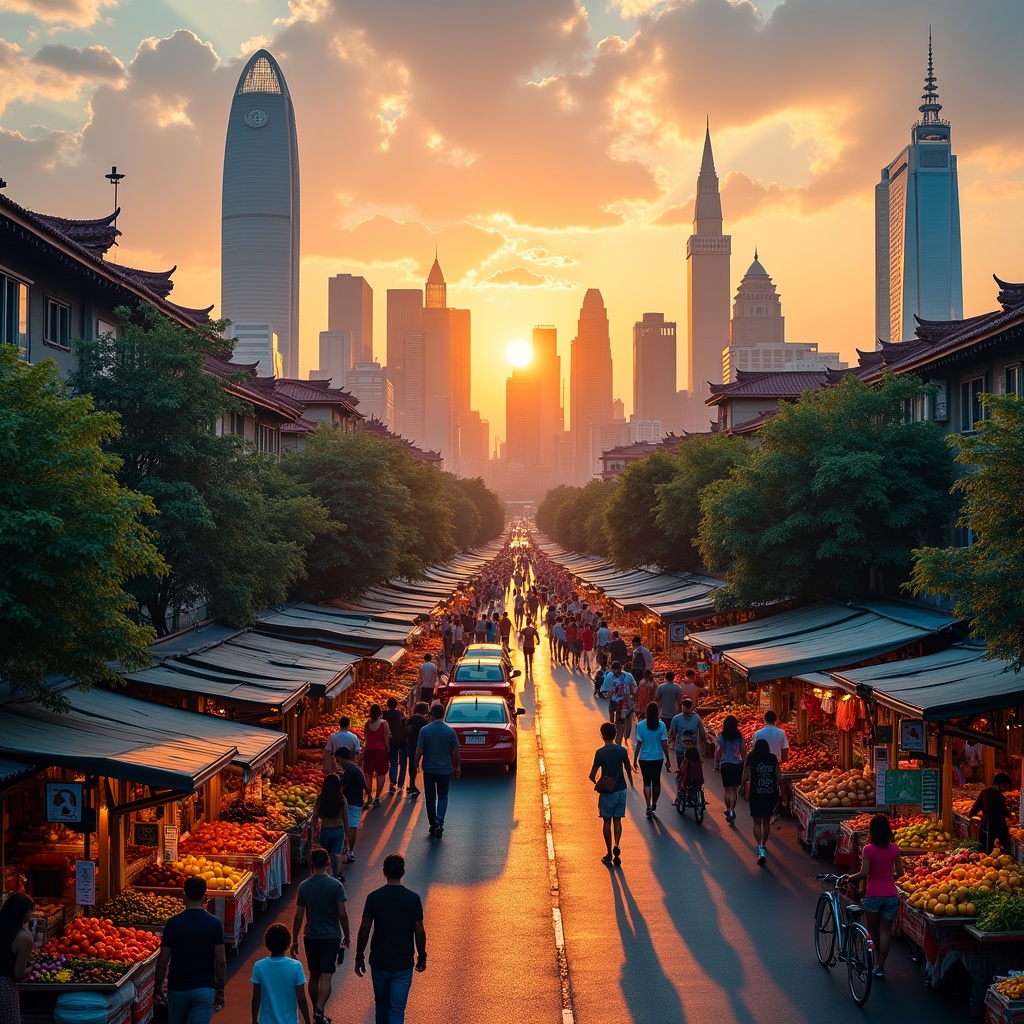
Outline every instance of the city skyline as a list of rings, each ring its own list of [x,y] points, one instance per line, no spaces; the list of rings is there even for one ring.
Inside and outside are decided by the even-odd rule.
[[[800,0],[752,7],[708,0],[656,5],[638,0],[605,6],[530,2],[513,12],[494,8],[468,20],[444,1],[432,6],[429,20],[415,4],[363,7],[268,0],[207,5],[185,0],[156,9],[128,3],[51,5],[45,9],[21,0],[5,0],[0,25],[9,71],[0,90],[0,172],[14,201],[59,215],[91,218],[113,207],[104,174],[114,162],[128,174],[119,191],[121,239],[111,258],[130,266],[176,265],[174,300],[200,308],[219,299],[220,150],[233,88],[247,59],[263,45],[279,60],[295,105],[303,176],[302,377],[317,364],[317,334],[325,325],[328,278],[344,272],[365,277],[374,289],[375,358],[384,362],[385,295],[390,288],[421,287],[439,244],[452,306],[473,311],[473,405],[494,425],[504,421],[505,346],[542,322],[556,326],[564,376],[579,303],[588,287],[600,288],[609,312],[616,395],[632,405],[632,325],[649,309],[683,323],[686,312],[684,253],[707,114],[728,225],[737,254],[762,246],[786,295],[787,333],[849,358],[874,343],[873,192],[879,169],[903,145],[920,90],[929,23],[933,28],[945,115],[956,125],[963,240],[964,315],[988,310],[990,273],[1012,276],[1024,261],[1007,228],[1024,217],[1024,154],[1005,130],[1001,99],[1024,75],[1012,58],[1011,6],[995,3],[978,13],[952,2],[841,5]],[[833,318],[830,297],[840,278],[851,314]],[[500,102],[505,113],[499,125],[485,114]],[[688,387],[681,348],[678,388]],[[487,41],[503,38],[500,58]]]

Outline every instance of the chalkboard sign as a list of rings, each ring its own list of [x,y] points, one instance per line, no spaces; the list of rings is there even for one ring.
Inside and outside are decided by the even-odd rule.
[[[133,826],[133,840],[135,845],[149,847],[158,847],[160,839],[159,832],[160,828],[159,824],[155,823],[136,822]]]
[[[890,769],[885,772],[885,796],[887,805],[902,804],[921,804],[922,790],[922,772],[918,770],[910,770],[904,769],[894,770]]]
[[[940,775],[938,769],[924,769],[922,773],[921,792],[921,808],[923,813],[938,813],[940,808]]]

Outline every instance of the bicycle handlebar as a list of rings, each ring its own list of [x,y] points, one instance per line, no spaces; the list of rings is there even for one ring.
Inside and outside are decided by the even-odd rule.
[[[837,885],[847,880],[849,876],[847,875],[839,875],[832,873],[824,873],[815,875],[817,880],[823,880],[835,882]]]

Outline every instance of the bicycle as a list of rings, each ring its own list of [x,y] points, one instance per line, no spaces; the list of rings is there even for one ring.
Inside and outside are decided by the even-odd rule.
[[[820,893],[816,908],[814,941],[817,958],[823,967],[830,968],[840,960],[845,960],[850,991],[856,1005],[864,1005],[870,995],[874,969],[874,944],[868,930],[858,919],[863,912],[863,907],[851,903],[843,911],[840,888],[848,876],[828,873],[815,875],[817,879],[831,883],[831,887]]]
[[[675,802],[675,806],[680,815],[684,815],[687,808],[692,808],[697,823],[702,825],[705,814],[706,806],[706,799],[703,786],[696,783],[691,783],[684,786],[678,787]]]

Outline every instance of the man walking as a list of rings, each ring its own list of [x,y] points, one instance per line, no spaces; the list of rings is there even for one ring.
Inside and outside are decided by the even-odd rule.
[[[350,946],[349,923],[345,903],[347,898],[344,885],[330,874],[330,856],[326,850],[318,848],[312,851],[310,860],[314,873],[299,885],[292,932],[293,936],[291,956],[298,957],[298,935],[302,932],[309,976],[308,989],[314,1008],[314,1024],[329,1024],[330,1018],[325,1017],[325,1008],[331,994],[332,981],[341,948]],[[304,915],[306,919],[305,932],[302,931]]]
[[[155,988],[159,1001],[166,999],[169,1024],[209,1024],[213,1013],[223,1010],[225,1003],[226,964],[224,930],[220,920],[205,910],[206,880],[194,875],[185,881],[183,894],[186,909],[168,920],[165,925],[156,967]],[[166,998],[164,992],[165,977],[167,982]]]
[[[346,832],[348,851],[346,863],[355,862],[354,848],[361,823],[361,817],[364,800],[368,801],[373,796],[361,767],[351,760],[351,753],[348,748],[344,747],[339,749],[336,761],[337,771],[341,778],[341,787],[348,806],[348,826]]]
[[[339,731],[330,735],[325,745],[323,760],[323,771],[327,774],[335,771],[335,755],[342,746],[349,749],[352,759],[361,751],[361,744],[358,736],[350,730],[350,719],[346,716],[339,719]]]
[[[504,610],[498,624],[498,632],[503,649],[507,652],[510,648],[510,636],[512,629],[512,622],[508,615],[507,610]]]
[[[361,977],[366,973],[365,952],[368,940],[370,945],[369,962],[375,1002],[375,1024],[404,1024],[406,1006],[413,976],[415,947],[415,971],[426,971],[426,936],[423,920],[422,902],[419,895],[402,884],[405,871],[405,858],[393,852],[384,858],[383,867],[386,884],[370,893],[367,897],[357,939],[355,973]]]
[[[420,730],[413,762],[413,774],[421,762],[430,837],[441,838],[447,809],[450,783],[453,775],[458,779],[461,774],[461,756],[457,734],[452,728],[442,721],[444,709],[439,703],[431,709],[431,721]]]
[[[777,713],[770,709],[765,711],[763,716],[764,726],[753,734],[753,743],[762,738],[766,740],[770,750],[781,764],[785,761],[788,755],[789,743],[788,737],[785,731],[777,726]]]
[[[659,714],[667,729],[670,729],[672,720],[681,709],[683,695],[680,686],[674,682],[675,676],[674,672],[669,671],[665,673],[665,681],[658,686],[655,692],[655,699],[659,704]]]
[[[418,670],[416,689],[413,704],[423,701],[430,705],[435,697],[439,678],[439,671],[433,661],[432,654],[428,652],[423,655],[423,662]]]

